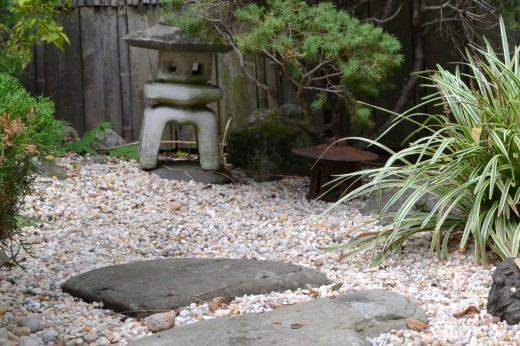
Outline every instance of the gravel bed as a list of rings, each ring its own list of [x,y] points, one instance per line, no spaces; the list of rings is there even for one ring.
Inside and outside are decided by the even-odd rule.
[[[396,330],[369,341],[374,345],[520,345],[520,325],[511,326],[493,319],[485,310],[493,268],[477,264],[470,250],[465,253],[452,252],[447,261],[439,261],[434,254],[427,253],[427,242],[418,240],[408,246],[402,257],[395,255],[388,257],[384,267],[370,268],[370,255],[360,255],[338,262],[341,252],[325,252],[322,247],[337,246],[349,240],[355,227],[359,227],[355,232],[376,231],[380,226],[365,223],[371,219],[359,213],[360,202],[341,205],[322,217],[331,204],[320,202],[308,202],[305,198],[308,186],[307,179],[292,179],[263,183],[248,181],[238,184],[219,186],[163,180],[140,170],[137,164],[113,160],[105,164],[88,164],[79,157],[58,158],[57,163],[67,167],[70,178],[63,180],[40,177],[36,178],[34,195],[27,198],[25,215],[46,221],[24,229],[30,239],[39,243],[32,247],[35,257],[20,254],[25,268],[0,269],[0,337],[8,335],[12,345],[55,345],[94,345],[125,344],[129,341],[151,334],[144,321],[127,317],[104,309],[101,304],[88,304],[61,291],[60,285],[70,277],[98,267],[140,260],[170,257],[190,257],[205,258],[218,257],[280,260],[319,269],[333,281],[332,285],[263,295],[238,297],[222,309],[212,310],[205,302],[180,308],[174,324],[180,325],[218,316],[268,311],[282,304],[294,304],[318,297],[335,296],[362,289],[383,288],[400,293],[418,303],[427,313],[431,324],[426,331]],[[456,318],[453,314],[474,305],[481,311],[475,315]]]

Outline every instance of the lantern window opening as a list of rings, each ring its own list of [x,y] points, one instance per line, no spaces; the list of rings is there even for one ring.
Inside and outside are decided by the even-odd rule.
[[[203,64],[199,63],[193,63],[192,66],[192,75],[196,76],[203,75]]]
[[[175,73],[177,69],[176,65],[174,64],[168,64],[168,72],[173,73]]]

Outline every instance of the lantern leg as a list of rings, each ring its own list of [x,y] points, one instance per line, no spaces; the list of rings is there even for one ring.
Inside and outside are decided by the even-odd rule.
[[[202,170],[217,170],[220,168],[219,145],[219,134],[216,114],[206,106],[204,111],[200,111],[193,115],[192,124],[195,129],[198,145],[199,159]]]

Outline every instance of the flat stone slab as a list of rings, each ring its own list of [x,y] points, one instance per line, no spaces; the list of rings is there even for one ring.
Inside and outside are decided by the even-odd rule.
[[[101,268],[73,277],[63,284],[62,289],[67,292],[88,302],[102,301],[106,308],[133,316],[147,316],[160,311],[170,311],[193,302],[208,301],[219,296],[232,298],[246,294],[262,294],[277,291],[293,290],[310,285],[315,288],[330,282],[325,275],[313,269],[275,261],[263,261],[239,259],[208,259],[172,258],[130,263]]]
[[[407,329],[406,319],[411,318],[427,322],[427,318],[423,310],[401,295],[386,290],[376,289],[348,294],[334,299],[324,298],[265,313],[226,317],[203,321],[178,327],[129,343],[130,346],[222,345],[289,345],[293,346],[322,345],[345,345],[352,346],[371,345],[366,341],[366,337],[374,337],[394,329]]]
[[[129,45],[144,48],[168,51],[187,52],[206,52],[225,53],[232,50],[231,46],[217,41],[205,40],[202,38],[192,38],[184,34],[179,28],[167,25],[159,24],[147,29],[127,34],[123,38]]]
[[[208,184],[226,184],[231,183],[231,174],[222,168],[218,171],[204,171],[197,162],[177,162],[165,163],[161,162],[161,165],[157,168],[152,170],[148,170],[149,173],[155,174],[164,179],[180,181],[190,181],[192,180],[196,182]]]
[[[58,179],[63,180],[68,178],[67,172],[66,168],[58,165],[52,161],[35,161],[35,165],[37,169],[38,174],[44,177],[51,177],[49,178],[55,177]]]

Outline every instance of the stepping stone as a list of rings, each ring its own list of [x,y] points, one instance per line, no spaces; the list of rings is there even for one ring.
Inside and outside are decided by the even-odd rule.
[[[153,173],[164,179],[180,181],[185,181],[187,182],[192,180],[196,182],[208,184],[227,184],[232,182],[230,173],[222,167],[219,171],[206,171],[202,170],[198,162],[193,162],[185,161],[181,162],[177,161],[177,162],[166,163],[162,162],[160,167],[148,171],[149,173]]]
[[[401,295],[385,290],[378,289],[357,292],[332,299],[324,298],[265,313],[226,317],[203,321],[178,327],[129,343],[129,346],[147,346],[208,345],[216,346],[223,345],[289,345],[293,346],[328,345],[368,346],[367,337],[375,337],[394,329],[407,329],[406,318],[416,319],[426,322],[427,318],[423,310]]]
[[[101,268],[70,278],[62,287],[63,291],[67,292],[88,302],[102,301],[106,308],[133,316],[146,316],[163,311],[169,311],[194,302],[208,301],[219,296],[232,298],[246,294],[262,294],[277,291],[293,290],[307,286],[316,287],[329,283],[326,275],[313,269],[275,261],[263,261],[240,259],[211,259],[172,258],[130,263]]]

